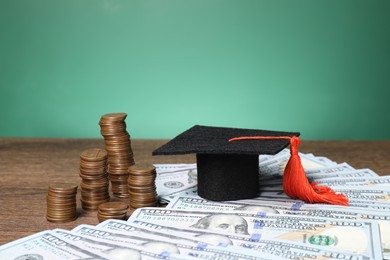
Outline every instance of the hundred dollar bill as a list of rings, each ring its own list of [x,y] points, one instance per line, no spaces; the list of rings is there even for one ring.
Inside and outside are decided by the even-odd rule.
[[[359,169],[361,170],[345,171],[341,172],[325,173],[312,173],[306,174],[307,178],[308,178],[309,182],[311,182],[315,181],[320,183],[324,183],[329,179],[336,180],[349,178],[378,178],[378,175],[376,173],[369,169]],[[282,178],[273,178],[271,179],[261,179],[260,182],[260,186],[281,185],[283,181]]]
[[[253,251],[243,248],[229,246],[221,247],[210,245],[188,238],[184,238],[160,232],[143,229],[134,230],[123,226],[123,228],[114,232],[111,230],[106,230],[101,227],[97,227],[86,225],[81,225],[73,230],[73,232],[82,237],[90,238],[99,241],[103,241],[122,246],[137,245],[142,247],[158,255],[170,255],[174,254],[182,256],[190,256],[202,259],[229,259],[233,260],[237,259],[253,259],[251,260],[276,259],[271,255],[265,255],[259,256]]]
[[[177,196],[198,196],[197,193],[197,186],[196,186],[180,191],[167,195],[158,197],[160,198],[159,199],[160,203],[168,203],[174,198]]]
[[[130,223],[120,220],[108,220],[98,225],[100,227],[109,230],[128,229],[132,229],[135,227],[141,227],[150,230],[155,230],[188,238],[193,238],[197,240],[208,244],[224,246],[229,245],[233,245],[250,249],[263,254],[270,254],[278,257],[281,259],[298,259],[302,260],[309,259],[363,259],[372,259],[365,256],[350,253],[344,251],[326,248],[319,246],[309,245],[295,242],[293,243],[286,241],[275,239],[264,239],[259,236],[255,237],[249,237],[244,235],[223,233],[214,231],[188,228],[179,228],[161,225],[148,222],[136,221]]]
[[[74,243],[67,242],[52,231],[43,231],[27,237],[11,242],[0,247],[0,259],[5,260],[9,259],[16,260],[23,260],[34,259],[38,260],[49,259],[110,259],[102,254],[85,249],[83,246],[79,246]]]
[[[264,216],[241,212],[230,211],[228,212],[198,211],[152,208],[141,208],[136,210],[128,220],[130,222],[137,220],[179,227],[205,229],[213,230],[246,235],[265,235],[269,237],[285,240],[301,242],[310,244],[323,245],[350,252],[354,254],[361,254],[366,256],[380,259],[382,256],[382,251],[378,224],[373,221],[357,221],[335,220],[324,218],[308,218],[300,216],[284,215],[264,215]]]
[[[368,187],[361,187],[360,189],[357,187],[339,187],[337,186],[332,188],[335,192],[344,194],[349,200],[349,207],[354,207],[369,210],[373,210],[390,211],[390,191],[381,189],[377,187],[376,188]],[[288,196],[283,190],[277,189],[276,190],[260,191],[259,196],[253,199],[268,200],[274,201],[276,200],[281,201],[285,201],[293,203],[303,203],[303,201],[297,199],[293,199]],[[201,199],[201,198],[197,193],[197,187],[193,187],[186,190],[180,192],[174,193],[168,196],[164,197],[164,202],[167,203],[174,199],[175,197],[186,196],[195,197]],[[345,207],[335,205],[323,204],[329,207]]]
[[[344,194],[349,200],[349,207],[356,207],[362,209],[373,210],[390,211],[390,191],[381,189],[377,187],[376,188],[368,187],[361,188],[355,187],[339,187],[337,186],[332,188],[335,192]],[[253,199],[268,200],[273,200],[286,201],[294,203],[302,203],[302,200],[292,199],[280,189],[275,189],[277,190],[260,191],[259,196]],[[186,190],[180,192],[174,193],[168,196],[164,197],[164,202],[168,203],[176,197],[185,196],[198,197],[196,198],[202,199],[197,193],[197,187],[193,187]],[[328,206],[338,206],[334,205],[324,204]]]
[[[143,225],[139,225],[121,220],[106,220],[98,225],[98,229],[106,230],[112,232],[120,232],[126,234],[135,234],[143,236],[147,236],[147,234],[153,234],[164,237],[170,236],[170,241],[177,243],[184,243],[195,246],[203,245],[205,243],[209,245],[208,250],[217,248],[216,252],[221,252],[218,250],[224,250],[225,252],[218,254],[218,257],[233,259],[239,258],[248,259],[248,257],[254,257],[259,258],[258,252],[248,251],[249,247],[241,246],[235,246],[226,234],[217,234],[204,232],[203,236],[200,236],[201,232],[197,232],[198,236],[189,235],[182,232],[177,232],[168,229],[162,230]],[[263,250],[261,256],[265,259],[277,259],[272,251]],[[216,257],[216,255],[210,257]]]
[[[161,259],[161,258],[173,260],[186,259],[193,259],[195,258],[180,255],[168,252],[158,253],[153,252],[143,247],[132,244],[131,245],[120,243],[109,243],[103,239],[91,238],[87,236],[78,235],[74,232],[61,229],[56,229],[52,231],[62,239],[70,243],[74,243],[78,245],[89,249],[104,255],[109,259],[120,260],[144,260]]]
[[[308,161],[302,164],[306,164],[306,168],[322,168],[322,166],[326,166],[338,164],[328,158],[321,156],[316,156],[311,153],[303,153],[299,152],[299,156],[301,157],[302,161]],[[286,148],[274,155],[260,155],[259,158],[259,163],[261,164],[274,163],[269,161],[274,160],[276,159],[279,161],[286,159],[288,160],[291,154],[290,149]]]
[[[244,211],[260,215],[271,214],[288,214],[296,216],[329,218],[339,220],[374,220],[378,222],[380,229],[380,235],[383,251],[390,250],[390,213],[372,210],[373,211],[369,211],[348,207],[328,207],[322,204],[305,204],[300,202],[296,203],[276,201],[270,201],[257,199],[255,200],[246,200],[227,202],[217,202],[191,197],[177,197],[166,206],[166,208],[180,209],[187,209],[201,211],[207,210],[208,211],[222,212],[227,211]],[[389,255],[385,257],[390,257]]]
[[[342,193],[346,195],[349,199],[350,200],[354,200],[363,201],[365,200],[371,202],[369,203],[375,202],[379,202],[390,203],[390,190],[380,189],[381,188],[361,187],[337,187],[333,189],[340,193]]]
[[[357,170],[351,166],[347,163],[340,163],[342,164],[337,164],[328,166],[323,168],[311,169],[307,169],[305,170],[306,174],[333,174],[331,173],[350,171]]]
[[[338,193],[343,193],[349,200],[348,207],[358,208],[362,210],[373,210],[390,211],[390,205],[386,197],[381,196],[381,193],[387,194],[389,191],[385,190],[381,192],[381,190],[377,188],[369,188],[365,187],[364,189],[360,190],[355,187],[351,187],[346,189],[345,187],[332,187],[333,190]],[[268,191],[260,191],[260,196],[252,199],[268,200],[273,201],[283,201],[290,202],[303,203],[303,201],[296,199],[292,199],[286,194],[282,191],[278,190],[270,190]],[[333,205],[327,204],[317,204],[320,205],[324,205],[327,207],[346,207],[344,206]],[[371,200],[367,199],[371,197]]]
[[[179,192],[195,186],[197,185],[197,172],[196,168],[190,168],[192,169],[180,170],[172,172],[166,172],[157,174],[155,182],[156,186],[157,193],[159,194],[159,197],[163,197],[171,195],[173,193]]]
[[[317,179],[321,179],[342,178],[352,178],[379,177],[378,174],[373,171],[369,169],[356,169],[354,170],[329,173],[325,173],[319,172],[307,171],[310,173],[306,174],[308,178]]]
[[[157,174],[165,173],[166,172],[170,173],[178,171],[186,170],[191,169],[196,169],[197,167],[196,163],[192,163],[194,164],[155,164],[153,165],[157,168],[156,169]]]
[[[274,155],[259,155],[259,163],[262,164],[266,163],[266,161],[270,160],[276,157],[285,155],[290,154],[290,150],[287,148],[284,149],[278,153]]]
[[[337,162],[333,161],[326,157],[322,156],[314,156],[313,154],[312,158],[313,156],[316,160],[321,162],[327,165],[337,165]],[[306,156],[309,154],[305,154]]]
[[[283,154],[278,154],[273,157],[269,159],[264,161],[264,160],[259,162],[259,170],[261,175],[269,175],[282,174],[285,168],[290,157],[290,153],[281,153]],[[333,162],[317,160],[315,157],[307,156],[303,153],[299,153],[301,160],[302,165],[305,170],[323,168],[332,165],[336,164]]]
[[[320,174],[322,175],[338,173],[347,172],[355,170],[355,169],[348,164],[347,163],[343,163],[341,164],[333,165],[322,168],[308,169],[305,170],[306,176],[309,177],[312,175]],[[260,174],[260,180],[277,179],[279,179],[283,177],[284,171],[283,169],[283,171],[270,175],[264,175]]]
[[[383,176],[379,177],[355,178],[342,178],[324,179],[320,180],[317,184],[319,186],[328,186],[335,190],[338,189],[348,187],[360,187],[364,189],[367,188],[377,188],[386,190],[390,190],[390,176]],[[264,184],[260,183],[260,187],[261,191],[282,191],[284,187],[280,184],[274,184],[276,185],[268,184]]]
[[[339,178],[327,179],[323,179],[316,184],[319,186],[328,186],[332,188],[336,188],[355,187],[361,187],[364,189],[365,187],[374,188],[386,189],[390,190],[390,176],[382,176],[378,177],[356,178]],[[267,186],[262,186],[261,189],[262,191],[273,190],[283,190],[283,185],[275,185],[267,184]]]
[[[378,187],[378,188],[390,190],[390,176],[379,176],[381,177],[361,178],[353,178],[355,179],[348,178],[330,179],[320,180],[322,181],[318,183],[319,186],[324,185],[332,187],[338,187],[353,186],[357,186]]]

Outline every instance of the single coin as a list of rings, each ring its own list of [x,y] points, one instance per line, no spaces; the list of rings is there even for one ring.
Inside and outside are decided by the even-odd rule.
[[[86,161],[91,162],[101,161],[107,158],[107,153],[105,150],[97,148],[95,148],[91,149],[85,150],[81,152],[80,157],[81,159]]]
[[[81,177],[83,181],[86,180],[88,181],[95,180],[108,176],[105,174],[99,175],[93,176],[95,175],[87,175],[83,173],[80,172],[79,176]]]
[[[98,216],[103,217],[111,218],[119,216],[124,216],[127,212],[127,210],[119,212],[103,212],[99,210],[98,209],[97,214]]]
[[[117,198],[126,199],[130,198],[130,195],[128,193],[122,192],[113,192],[113,196]]]
[[[127,115],[126,113],[120,112],[116,112],[114,113],[109,113],[102,116],[100,121],[106,122],[106,121],[110,122],[115,121],[122,121],[126,119]]]
[[[104,203],[99,206],[99,210],[106,211],[104,210],[111,211],[119,211],[126,210],[128,209],[128,205],[126,203],[122,202],[106,202],[108,203]]]
[[[99,214],[101,214],[103,216],[109,216],[113,215],[114,216],[119,215],[126,214],[126,213],[128,209],[120,211],[101,211],[99,208],[98,213]]]
[[[53,183],[49,185],[49,190],[53,191],[54,192],[65,192],[76,193],[77,191],[78,185],[73,183]]]
[[[136,163],[128,168],[128,172],[132,174],[137,174],[148,173],[155,172],[155,168],[153,164],[145,163]]]
[[[55,223],[62,223],[71,222],[77,219],[77,215],[71,218],[60,219],[48,217],[46,217],[48,221]]]

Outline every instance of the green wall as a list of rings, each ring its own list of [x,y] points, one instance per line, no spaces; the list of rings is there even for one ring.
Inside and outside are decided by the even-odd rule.
[[[122,111],[128,113],[127,124],[132,138],[171,138],[195,124],[292,131],[301,131],[303,139],[390,139],[390,1],[332,0],[323,1],[237,0],[149,0],[129,1],[99,0],[0,0],[0,137],[100,137],[98,122],[101,115],[109,112]]]

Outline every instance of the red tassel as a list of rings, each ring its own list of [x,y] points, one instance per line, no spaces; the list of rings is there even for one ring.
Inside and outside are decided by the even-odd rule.
[[[300,143],[299,137],[293,136],[294,137],[284,136],[244,136],[230,139],[229,141],[244,140],[269,139],[290,139],[290,146],[291,156],[284,171],[283,184],[284,192],[292,198],[298,198],[306,202],[313,203],[324,203],[348,206],[348,199],[342,194],[337,194],[330,188],[326,186],[317,186],[316,182],[309,183],[302,165],[298,152],[298,147]]]

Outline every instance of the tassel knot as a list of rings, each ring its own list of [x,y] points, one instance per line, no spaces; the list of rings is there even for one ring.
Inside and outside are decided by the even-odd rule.
[[[292,138],[291,136],[290,143],[290,152],[291,156],[296,155],[298,155],[298,148],[300,144],[301,141],[299,137],[293,136]]]

